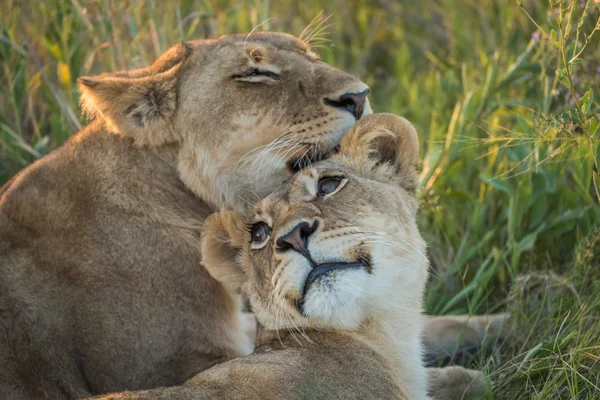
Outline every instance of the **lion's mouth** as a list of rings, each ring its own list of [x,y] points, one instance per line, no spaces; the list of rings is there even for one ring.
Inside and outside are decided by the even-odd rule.
[[[366,256],[360,256],[356,262],[334,262],[315,265],[307,277],[304,286],[301,296],[297,303],[300,313],[304,315],[304,311],[303,307],[305,298],[312,284],[313,284],[323,277],[334,271],[338,271],[356,269],[363,269],[369,273],[373,272],[370,257]]]
[[[309,150],[299,157],[293,158],[287,162],[287,166],[289,170],[295,173],[305,168],[310,167],[314,163],[324,160],[328,158],[332,155],[338,153],[340,150],[340,145],[338,144],[328,150],[318,150],[314,145],[310,144],[306,144],[304,145],[309,146]]]

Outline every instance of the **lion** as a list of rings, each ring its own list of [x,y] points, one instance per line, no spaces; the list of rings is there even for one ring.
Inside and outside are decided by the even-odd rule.
[[[205,223],[200,244],[208,273],[232,293],[246,295],[259,324],[255,353],[231,360],[200,373],[182,386],[108,395],[102,399],[362,399],[429,399],[428,390],[438,399],[471,398],[484,385],[482,373],[455,367],[425,369],[422,359],[421,336],[425,323],[422,313],[422,303],[429,263],[425,254],[426,246],[416,225],[417,202],[414,195],[417,182],[418,141],[416,131],[406,119],[389,114],[374,114],[361,119],[342,141],[339,153],[304,169],[289,179],[276,191],[256,204],[253,216],[229,210],[214,214]]]
[[[343,135],[360,118],[372,113],[367,97],[368,87],[355,77],[323,63],[304,41],[282,33],[254,33],[178,43],[147,68],[80,78],[82,105],[93,120],[60,148],[19,173],[0,190],[0,397],[20,400],[44,398],[73,399],[101,393],[177,385],[214,364],[251,353],[254,347],[253,317],[241,312],[240,297],[225,290],[203,267],[197,242],[204,219],[218,208],[245,209],[269,193],[300,168],[334,153]]]
[[[254,33],[178,43],[147,68],[79,78],[82,107],[93,120],[61,147],[20,172],[0,190],[0,399],[74,399],[103,393],[180,384],[214,364],[251,353],[253,347],[239,297],[231,296],[203,267],[198,241],[204,220],[218,208],[244,209],[258,198],[263,198],[301,167],[328,156],[355,122],[372,111],[367,98],[368,86],[358,78],[322,62],[304,41],[282,33]]]

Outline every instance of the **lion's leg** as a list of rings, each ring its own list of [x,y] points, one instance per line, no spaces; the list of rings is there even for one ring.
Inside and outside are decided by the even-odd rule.
[[[486,384],[484,374],[479,371],[467,369],[459,366],[452,366],[443,368],[427,368],[428,378],[428,393],[433,399],[440,400],[446,400],[475,399],[478,394],[482,394],[485,390]]]
[[[458,316],[428,316],[425,320],[425,327],[423,331],[423,342],[428,362],[432,363],[474,350],[484,345],[505,339],[509,332],[508,314],[501,313],[477,316],[462,315]]]

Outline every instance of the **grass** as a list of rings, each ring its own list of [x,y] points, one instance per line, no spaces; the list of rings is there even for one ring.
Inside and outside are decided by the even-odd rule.
[[[600,399],[600,208],[599,204],[600,110],[596,97],[600,97],[600,33],[596,34],[600,13],[599,1],[557,0],[448,0],[394,1],[337,0],[326,4],[311,0],[250,1],[184,0],[177,2],[102,0],[4,0],[0,6],[0,183],[59,145],[85,121],[80,115],[75,81],[78,76],[147,65],[170,45],[180,40],[259,29],[281,30],[297,34],[321,11],[331,17],[325,22],[321,53],[325,61],[357,74],[371,86],[374,110],[401,114],[415,123],[422,137],[421,211],[420,225],[429,245],[434,272],[427,298],[427,312],[439,314],[482,313],[511,309],[521,333],[493,356],[479,356],[473,363],[489,372],[495,387],[489,399]]]

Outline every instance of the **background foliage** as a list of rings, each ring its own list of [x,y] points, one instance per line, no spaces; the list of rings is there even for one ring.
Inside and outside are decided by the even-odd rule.
[[[497,399],[544,398],[569,399],[600,398],[600,221],[598,164],[600,160],[599,116],[600,76],[599,25],[600,5],[598,0],[423,0],[416,2],[405,0],[263,1],[182,0],[178,2],[150,0],[3,0],[0,6],[0,184],[60,144],[85,122],[78,109],[77,76],[145,66],[176,41],[251,30],[280,30],[299,35],[312,20],[320,31],[318,44],[324,60],[356,74],[371,86],[374,110],[402,114],[418,126],[422,142],[421,227],[429,244],[433,269],[426,307],[429,313],[448,314],[512,311],[519,334],[492,354],[460,359],[463,364],[487,369],[495,389],[486,396]]]

